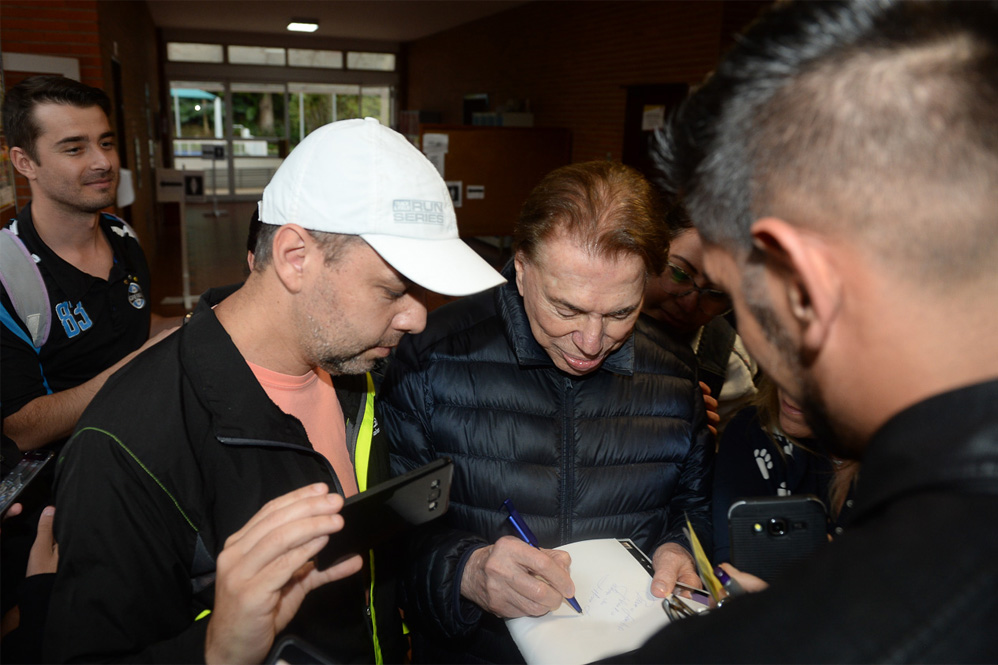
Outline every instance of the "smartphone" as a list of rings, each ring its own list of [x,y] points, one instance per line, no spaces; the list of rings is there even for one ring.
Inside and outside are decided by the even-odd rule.
[[[309,643],[293,635],[282,637],[275,645],[266,661],[267,665],[333,665],[333,661]]]
[[[728,512],[731,563],[736,567],[768,581],[775,579],[789,566],[807,557],[828,542],[825,506],[815,495],[805,494],[788,496],[743,498],[733,502]]]
[[[349,556],[365,552],[375,546],[413,527],[440,517],[447,511],[453,470],[452,459],[443,457],[346,499],[340,514],[344,517],[344,529],[331,535],[328,543],[315,558],[317,568],[322,570]]]
[[[24,453],[20,460],[6,477],[0,482],[0,515],[4,515],[21,493],[36,476],[42,468],[55,454],[51,451],[32,450]]]

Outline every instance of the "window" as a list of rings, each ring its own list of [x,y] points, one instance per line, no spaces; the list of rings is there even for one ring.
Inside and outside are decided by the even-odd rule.
[[[289,107],[290,143],[292,147],[296,145],[306,136],[319,127],[334,121],[353,118],[376,117],[384,125],[391,125],[392,86],[366,87],[352,85],[290,83],[288,87],[290,92]]]
[[[269,137],[283,137],[285,132],[284,123],[285,108],[284,84],[256,84],[234,83],[231,85],[233,120],[233,137],[238,138]]]
[[[229,63],[234,64],[242,64],[276,66],[285,66],[286,62],[285,51],[283,48],[256,46],[228,46]]]
[[[170,42],[167,45],[167,57],[169,61],[190,62],[223,63],[223,50],[221,45],[217,44],[187,43]]]
[[[219,82],[173,81],[170,87],[174,138],[223,138],[224,98],[224,85]]]
[[[396,54],[388,53],[356,52],[348,52],[347,57],[347,65],[349,69],[384,71],[395,71]]]
[[[288,49],[288,64],[292,66],[337,69],[343,69],[343,55],[342,51],[299,49]]]

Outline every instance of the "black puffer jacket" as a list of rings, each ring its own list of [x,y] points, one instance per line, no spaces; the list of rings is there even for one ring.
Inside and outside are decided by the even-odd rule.
[[[687,542],[681,530],[685,511],[703,540],[710,540],[709,492],[711,452],[702,396],[697,384],[691,350],[640,320],[632,337],[593,374],[576,378],[559,371],[532,336],[521,299],[512,280],[502,287],[452,303],[434,312],[424,333],[404,340],[386,374],[380,397],[385,430],[392,442],[393,473],[401,473],[443,455],[453,457],[456,466],[449,513],[440,522],[414,536],[405,564],[406,620],[414,636],[414,658],[424,662],[523,662],[501,621],[459,597],[459,575],[470,552],[513,532],[500,509],[505,498],[512,498],[544,548],[597,537],[630,537],[649,554],[666,541]]]

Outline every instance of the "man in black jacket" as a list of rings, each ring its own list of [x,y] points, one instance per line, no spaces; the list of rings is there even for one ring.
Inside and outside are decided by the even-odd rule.
[[[342,526],[342,499],[388,478],[388,458],[374,411],[374,385],[368,371],[408,333],[420,332],[425,323],[424,288],[458,296],[496,285],[503,278],[459,239],[447,188],[431,164],[405,138],[371,119],[336,122],[312,132],[287,158],[263,193],[253,272],[233,293],[208,292],[182,330],[114,375],[83,416],[58,465],[56,531],[61,556],[47,624],[47,661],[261,663],[277,637],[292,633],[336,662],[399,662],[405,657],[390,558],[354,557],[320,572],[311,560]]]
[[[630,538],[653,559],[655,573],[649,590],[659,597],[671,592],[677,580],[699,584],[682,529],[687,515],[700,537],[710,540],[708,489],[712,449],[691,349],[639,315],[646,279],[663,269],[669,240],[651,185],[633,168],[605,161],[568,165],[549,173],[527,198],[514,231],[515,259],[504,269],[508,284],[435,310],[424,333],[404,340],[389,367],[382,388],[384,422],[393,446],[393,466],[397,474],[445,454],[454,460],[456,479],[447,516],[415,537],[406,560],[407,622],[413,633],[414,659],[424,662],[517,662],[522,658],[500,618],[543,614],[574,594],[565,552],[534,549],[517,538],[500,508],[511,498],[544,549],[593,538]]]
[[[733,599],[717,611],[666,627],[638,651],[622,655],[619,662],[998,662],[998,605],[998,343],[998,226],[998,6],[992,2],[859,2],[779,4],[752,29],[682,109],[661,156],[704,239],[706,273],[732,296],[742,337],[765,371],[804,409],[810,425],[836,456],[862,460],[852,518],[843,536],[760,592]]]

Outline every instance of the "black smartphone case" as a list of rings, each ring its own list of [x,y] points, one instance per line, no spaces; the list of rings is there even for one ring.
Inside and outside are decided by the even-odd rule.
[[[322,570],[349,556],[362,553],[411,528],[442,516],[448,508],[449,494],[453,471],[451,458],[444,457],[346,499],[341,514],[345,520],[342,531],[331,534],[329,542],[315,558],[317,568]]]
[[[807,494],[776,497],[756,497],[739,499],[732,504],[728,513],[731,563],[741,570],[757,576],[767,581],[771,581],[790,565],[809,556],[827,541],[826,511],[822,502],[814,495]]]

